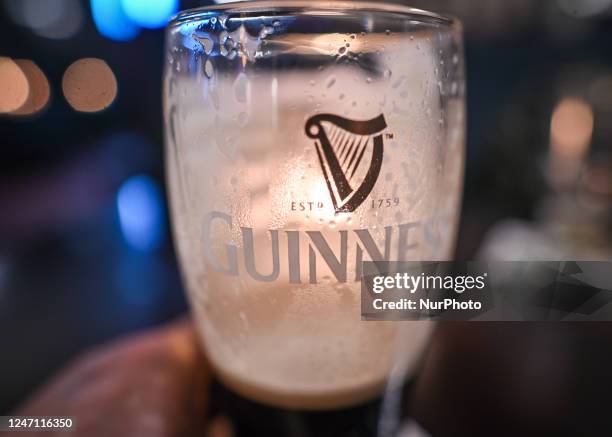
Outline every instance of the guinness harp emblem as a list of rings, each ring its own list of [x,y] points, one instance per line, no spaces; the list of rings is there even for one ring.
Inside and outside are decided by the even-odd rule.
[[[306,123],[305,131],[308,137],[314,139],[318,157],[333,204],[336,213],[354,212],[365,200],[371,192],[380,173],[383,157],[383,132],[387,126],[383,114],[371,120],[365,121],[356,121],[329,114],[320,114],[310,118]]]

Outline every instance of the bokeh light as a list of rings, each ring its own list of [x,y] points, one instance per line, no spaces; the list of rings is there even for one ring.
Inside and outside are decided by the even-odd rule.
[[[167,24],[168,20],[178,11],[178,0],[157,0],[153,1],[147,0],[121,0],[121,4],[126,15],[130,19],[136,24],[142,27],[153,29],[163,27]]]
[[[17,110],[23,106],[28,99],[30,91],[29,83],[26,75],[22,69],[12,59],[5,57],[0,57],[0,113],[9,113]]]
[[[591,106],[583,100],[578,98],[569,97],[561,101],[557,106],[554,111],[551,123],[551,146],[554,154],[565,158],[576,159],[583,157],[588,151],[593,133],[594,123],[594,115]]]
[[[48,105],[50,97],[50,86],[47,78],[43,71],[31,60],[24,59],[20,59],[14,61],[21,69],[25,75],[29,85],[29,95],[25,103],[19,108],[11,113],[13,115],[33,115],[39,112]]]
[[[82,28],[84,15],[82,6],[79,0],[6,0],[6,8],[13,21],[22,26],[29,28],[35,33],[40,36],[53,39],[65,39],[73,36]]]
[[[67,101],[75,110],[83,112],[96,112],[104,109],[111,105],[117,94],[117,82],[114,73],[105,61],[95,58],[85,58],[77,61],[70,65],[64,74],[62,84],[62,88]]]
[[[90,0],[91,9],[95,25],[99,32],[104,36],[110,39],[120,41],[127,41],[136,37],[140,33],[140,28],[131,21],[127,16],[122,5],[121,0]],[[154,4],[155,0],[148,4]]]
[[[127,244],[132,248],[139,251],[151,251],[160,246],[164,236],[164,226],[163,203],[161,191],[153,179],[145,175],[138,175],[130,178],[120,187],[117,197],[118,216],[122,234]]]

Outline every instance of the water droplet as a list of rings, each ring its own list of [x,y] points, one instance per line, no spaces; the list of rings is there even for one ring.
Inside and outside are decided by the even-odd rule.
[[[393,33],[389,30],[387,30],[385,31],[386,35],[390,35]]]
[[[335,76],[332,76],[328,78],[327,83],[326,85],[328,89],[333,87],[335,85],[336,81],[336,80]]]
[[[248,123],[249,117],[248,113],[244,112],[241,112],[238,117],[238,123],[243,127]]]
[[[383,72],[383,76],[386,78],[390,78],[392,75],[392,71],[389,69],[388,69]]]
[[[248,87],[248,78],[244,73],[240,73],[236,79],[234,83],[234,92],[236,100],[240,103],[244,103],[247,101]]]
[[[357,102],[355,101],[353,101],[352,104],[353,107],[356,107],[357,106]]]
[[[227,28],[226,24],[229,16],[223,15],[219,17],[219,22],[222,28],[225,29]]]
[[[204,66],[204,72],[207,78],[212,78],[214,74],[214,67],[212,61],[209,59],[207,59]]]
[[[201,45],[206,55],[210,55],[212,51],[214,46],[214,42],[212,40],[209,36],[202,36],[194,34],[192,37]]]
[[[368,77],[367,79],[366,77],[366,83],[370,84],[372,82],[372,78]]]
[[[281,22],[279,20],[275,20],[273,23],[274,28],[275,27],[279,27],[281,26]]]
[[[336,226],[336,222],[333,220],[332,219],[329,223],[329,227],[332,229],[334,229]]]
[[[340,94],[339,96],[339,100],[343,100],[345,98],[345,94]]]
[[[452,82],[451,87],[451,91],[452,95],[456,95],[458,91],[458,86],[457,82]]]
[[[459,63],[459,56],[456,54],[454,54],[453,57],[453,64],[455,64],[455,65]]]
[[[356,35],[355,34],[351,34],[350,37],[351,39],[355,39],[356,37]]]
[[[346,53],[346,49],[347,51],[346,47],[342,46],[344,47],[340,47],[338,51],[341,55]]]
[[[226,57],[235,56],[235,49],[236,43],[228,33],[224,31],[220,36],[220,52],[222,56]]]
[[[274,28],[270,26],[263,26],[260,32],[260,36],[261,38],[265,38],[269,35],[273,34],[274,32]]]
[[[410,38],[411,41],[415,41],[413,40],[415,39],[413,35],[411,35]]]
[[[350,43],[347,42],[345,45],[348,49],[350,47]]]

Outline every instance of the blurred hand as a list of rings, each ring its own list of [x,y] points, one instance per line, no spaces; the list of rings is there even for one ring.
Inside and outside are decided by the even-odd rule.
[[[92,437],[103,436],[158,437],[206,435],[206,417],[210,376],[210,370],[199,349],[191,321],[184,320],[163,328],[139,334],[93,350],[79,358],[56,376],[17,411],[15,415],[56,416],[75,416],[76,430],[71,435]],[[223,423],[215,422],[208,430],[208,435],[232,435]],[[20,437],[68,435],[64,432],[19,432]]]

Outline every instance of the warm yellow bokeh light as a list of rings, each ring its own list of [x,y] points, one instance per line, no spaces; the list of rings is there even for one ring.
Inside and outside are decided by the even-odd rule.
[[[23,106],[28,99],[30,92],[30,86],[26,75],[17,63],[11,59],[6,57],[0,57],[0,113],[9,113],[17,110]]]
[[[25,103],[20,108],[10,113],[13,115],[32,115],[40,111],[48,104],[50,97],[50,86],[46,76],[43,72],[33,61],[25,59],[20,59],[13,61],[19,66],[26,77],[29,85],[29,95]]]
[[[83,58],[70,65],[64,74],[62,85],[63,92],[67,101],[75,110],[83,112],[96,112],[105,109],[112,104],[117,94],[117,82],[114,73],[105,61],[95,58]]]
[[[566,98],[559,103],[554,111],[551,123],[551,152],[555,155],[563,158],[572,159],[579,159],[586,155],[589,149],[593,133],[594,123],[594,115],[591,106],[583,100],[578,98]]]

